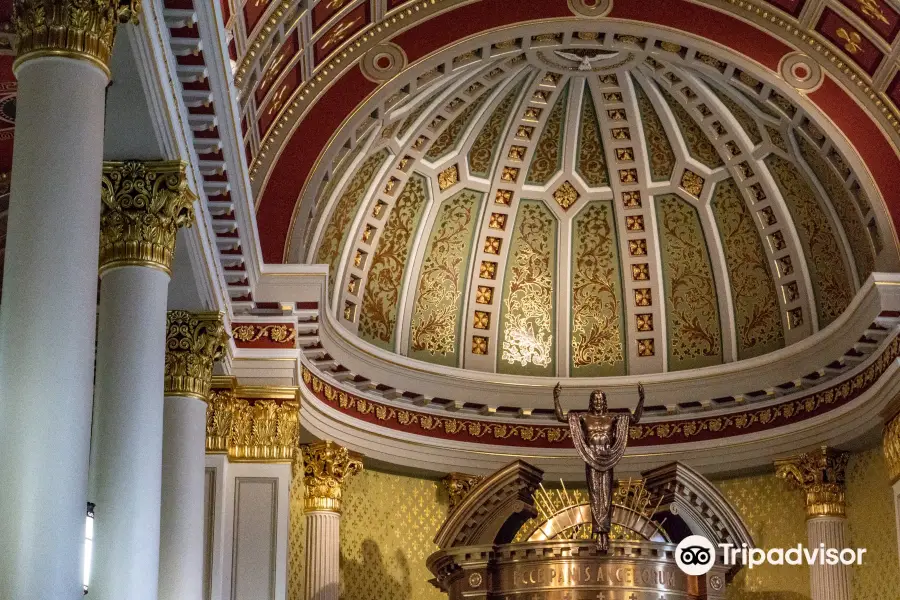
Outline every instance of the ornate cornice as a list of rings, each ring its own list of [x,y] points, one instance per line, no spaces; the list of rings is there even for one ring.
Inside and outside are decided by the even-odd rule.
[[[231,462],[291,462],[295,457],[299,439],[300,425],[299,414],[300,408],[296,388],[250,388],[233,387],[210,390],[207,412],[207,426],[206,449],[207,453],[226,453]]]
[[[363,467],[359,456],[330,441],[322,441],[302,445],[304,481],[304,512],[322,511],[341,512],[341,485],[353,475],[362,471]]]
[[[101,193],[102,205],[100,243],[100,272],[119,266],[141,265],[160,269],[170,274],[175,248],[177,230],[184,226],[191,226],[195,217],[192,205],[197,196],[187,186],[186,164],[178,161],[140,162],[104,162]]]
[[[777,476],[804,490],[806,497],[807,518],[826,516],[846,517],[845,488],[845,471],[849,457],[848,453],[839,451],[823,446],[818,450],[781,460],[775,462]]]
[[[449,474],[441,480],[442,485],[449,495],[451,511],[459,505],[472,490],[475,487],[484,480],[483,476],[470,475],[464,473],[454,472]]]
[[[212,375],[213,363],[224,355],[225,347],[228,337],[223,320],[223,314],[218,312],[196,313],[179,310],[174,310],[167,313],[167,324],[165,370],[165,395],[196,397],[204,401],[208,398]]]
[[[97,65],[109,76],[109,64],[117,26],[129,22],[136,24],[141,11],[141,0],[98,0],[92,3],[82,0],[15,0],[14,5],[14,20],[17,37],[16,51],[18,56],[14,64],[14,70],[25,61],[31,58],[51,55],[87,60]]]

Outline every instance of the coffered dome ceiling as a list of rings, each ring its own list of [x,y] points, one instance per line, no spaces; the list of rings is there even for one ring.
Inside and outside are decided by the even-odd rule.
[[[860,286],[882,261],[881,201],[871,202],[841,143],[828,138],[812,116],[782,92],[744,72],[737,64],[670,41],[594,29],[507,39],[460,54],[396,90],[358,132],[358,142],[330,163],[309,214],[296,224],[291,256],[329,265],[331,307],[344,327],[378,348],[437,365],[516,375],[594,377],[687,370],[760,356],[799,341],[832,323],[849,305]],[[818,77],[816,65],[800,64],[791,71],[801,85]]]

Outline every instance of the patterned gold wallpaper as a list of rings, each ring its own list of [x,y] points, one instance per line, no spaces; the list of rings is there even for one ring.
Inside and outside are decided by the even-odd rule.
[[[428,583],[431,577],[424,560],[437,549],[431,541],[448,513],[448,498],[438,481],[368,470],[349,480],[343,495],[344,508],[341,525],[341,558],[342,600],[442,600],[446,598]],[[864,564],[853,572],[853,598],[857,600],[897,600],[900,596],[900,580],[893,511],[888,474],[880,448],[851,455],[847,473],[848,529],[850,546],[868,548]],[[742,517],[756,543],[764,548],[796,546],[807,541],[803,494],[769,472],[759,475],[713,481]],[[728,600],[810,600],[808,567],[765,565],[739,573],[729,589]],[[288,600],[303,600],[304,555],[304,524],[302,512],[302,485],[292,485],[288,562]]]

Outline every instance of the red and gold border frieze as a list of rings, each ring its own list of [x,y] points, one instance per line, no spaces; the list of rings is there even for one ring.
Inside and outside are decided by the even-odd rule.
[[[900,354],[900,339],[894,338],[874,361],[856,375],[815,392],[771,406],[722,415],[697,418],[659,421],[633,426],[630,433],[630,446],[647,446],[696,442],[720,439],[767,430],[806,420],[844,405],[858,397],[872,386]],[[338,388],[322,379],[304,366],[302,373],[303,383],[318,400],[347,415],[365,422],[412,434],[473,443],[523,447],[566,448],[571,446],[568,427],[564,425],[533,425],[445,416],[406,409],[370,400]]]
[[[294,323],[232,323],[232,336],[238,348],[274,348],[293,349],[296,344],[296,329]]]

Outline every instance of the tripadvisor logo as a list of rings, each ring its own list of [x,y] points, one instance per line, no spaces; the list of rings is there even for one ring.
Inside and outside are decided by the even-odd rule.
[[[779,565],[861,565],[866,548],[850,549],[827,548],[823,543],[811,549],[800,545],[786,549],[774,548],[767,551],[760,548],[751,548],[744,544],[739,547],[732,544],[719,544],[721,559],[724,566],[740,565],[747,566],[751,569],[762,564]],[[708,573],[716,563],[716,547],[707,538],[697,535],[692,535],[681,541],[676,548],[675,555],[676,564],[687,575],[699,576]]]

